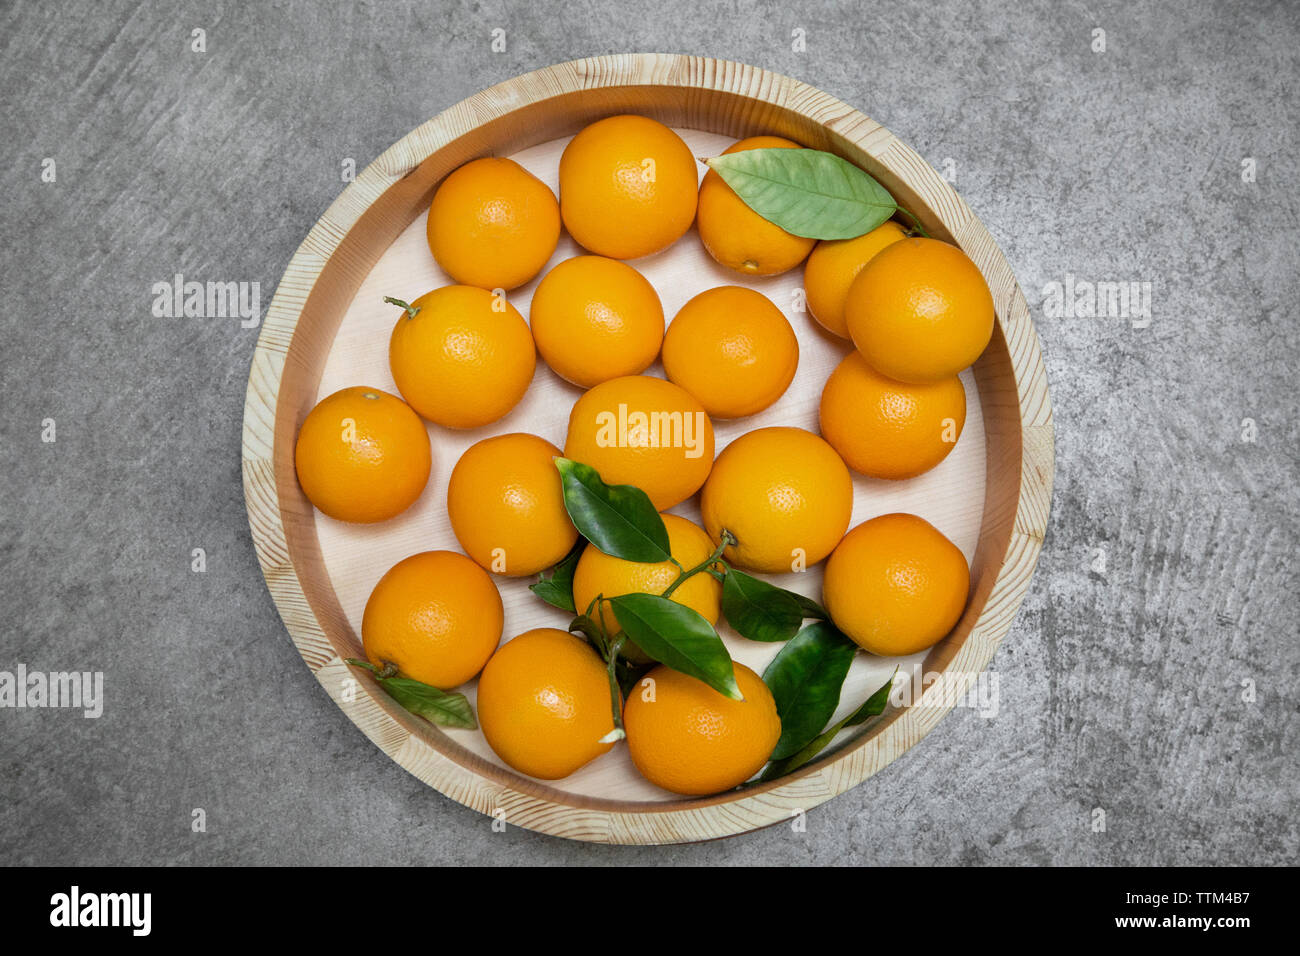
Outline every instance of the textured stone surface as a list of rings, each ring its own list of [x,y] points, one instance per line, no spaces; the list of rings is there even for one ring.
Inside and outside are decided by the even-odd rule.
[[[1290,4],[966,4],[746,4],[664,0],[651,4],[578,3],[559,18],[542,4],[307,4],[5,4],[0,8],[2,392],[0,482],[0,606],[5,609],[0,668],[104,670],[108,705],[98,721],[64,711],[0,710],[0,863],[646,862],[775,863],[1297,863],[1300,636],[1297,475],[1297,106],[1300,13]],[[261,282],[264,307],[299,240],[340,190],[343,159],[363,165],[427,117],[485,86],[554,61],[623,50],[677,51],[733,58],[795,76],[862,108],[944,169],[1005,249],[1035,312],[1053,390],[1058,466],[1051,527],[1031,594],[994,664],[1002,682],[998,717],[959,710],[888,770],[808,816],[806,834],[781,827],[706,846],[660,849],[593,848],[516,830],[493,834],[487,819],[430,791],[370,745],[319,688],[289,642],[261,579],[246,526],[239,476],[240,411],[256,333],[231,320],[153,318],[151,284],[173,277]],[[1067,278],[1151,283],[1151,319],[1048,317],[1044,289]],[[208,833],[190,833],[193,807],[206,809]],[[207,550],[207,573],[190,572],[193,547]],[[490,53],[491,30],[506,30],[507,52]],[[190,51],[191,29],[206,29],[206,53]],[[40,181],[44,158],[56,160],[57,182]],[[57,442],[40,441],[46,418],[57,421]],[[806,30],[807,52],[792,51],[793,30]],[[1106,832],[1092,832],[1095,807],[1106,810]],[[1255,182],[1242,182],[1244,159],[1255,159]]]

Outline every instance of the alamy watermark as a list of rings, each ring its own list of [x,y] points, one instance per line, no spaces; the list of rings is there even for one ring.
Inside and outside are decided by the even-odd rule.
[[[1078,278],[1073,273],[1066,273],[1063,281],[1052,281],[1044,284],[1042,305],[1045,318],[1105,318],[1128,319],[1134,329],[1148,328],[1152,318],[1152,282],[1136,280],[1113,280],[1091,281]]]
[[[84,892],[74,884],[67,893],[56,893],[50,897],[51,910],[49,920],[51,926],[59,928],[96,927],[118,927],[131,929],[134,936],[148,936],[151,931],[151,893],[145,892],[100,893]]]
[[[25,664],[18,664],[14,671],[0,670],[0,708],[59,708],[82,709],[84,718],[95,719],[103,714],[103,672],[57,672],[29,671]]]
[[[178,272],[172,281],[163,280],[154,283],[150,289],[153,296],[152,315],[158,318],[239,318],[241,327],[247,329],[257,327],[260,322],[260,282],[187,281]]]
[[[908,680],[905,676],[897,680],[891,689],[889,697],[891,706],[898,708],[908,707],[948,709],[958,707],[975,709],[983,719],[996,717],[1000,709],[1000,685],[998,672],[985,670],[975,675],[955,671],[926,672]]]
[[[683,448],[687,459],[701,458],[704,451],[704,438],[707,425],[704,412],[650,411],[629,410],[627,403],[620,403],[615,411],[602,411],[596,415],[597,432],[595,439],[598,447],[641,448]]]

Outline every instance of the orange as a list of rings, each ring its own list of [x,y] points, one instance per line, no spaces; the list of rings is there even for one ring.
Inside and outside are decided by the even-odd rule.
[[[814,319],[829,332],[846,339],[850,337],[845,312],[845,305],[852,282],[871,259],[885,247],[906,238],[906,230],[896,222],[889,221],[860,237],[846,240],[825,240],[818,243],[807,260],[804,270],[804,286],[807,305]]]
[[[748,432],[730,443],[717,458],[701,496],[701,510],[706,531],[719,544],[724,527],[739,543],[723,555],[740,567],[779,574],[813,565],[831,553],[847,528],[852,512],[853,490],[850,472],[834,449],[821,438],[797,427],[769,427]]]
[[[697,220],[699,235],[707,251],[719,263],[736,271],[751,275],[767,276],[779,274],[795,267],[807,257],[817,240],[793,235],[753,211],[716,172],[708,170],[699,188]],[[800,149],[799,144],[776,136],[756,136],[739,141],[724,151],[724,155],[755,149],[774,148]]]
[[[874,370],[856,350],[841,362],[825,383],[820,405],[821,433],[851,468],[865,475],[887,479],[903,479],[916,476],[936,466],[949,454],[961,434],[966,414],[965,390],[956,375],[931,384],[907,384],[884,377]]]
[[[595,468],[607,484],[633,484],[645,491],[658,510],[667,510],[689,497],[703,485],[712,465],[714,438],[712,423],[700,403],[682,388],[662,379],[646,376],[630,376],[613,379],[595,386],[578,399],[571,410],[564,456]]]
[[[663,360],[666,376],[692,394],[711,416],[728,419],[751,415],[771,405],[783,394],[792,380],[798,365],[799,349],[796,335],[782,312],[765,295],[744,287],[726,286],[701,292],[683,306],[670,325],[664,341]]]
[[[875,255],[850,286],[845,311],[848,327],[854,344],[876,371],[903,382],[926,383],[948,379],[970,365],[980,356],[992,336],[994,317],[993,299],[980,271],[964,252],[948,243],[928,238],[909,238],[894,243]]]
[[[883,515],[860,524],[847,534],[826,564],[823,588],[824,605],[837,626],[865,650],[879,655],[907,655],[929,648],[949,633],[964,612],[969,588],[969,572],[963,553],[933,526],[916,515],[899,513]]]
[[[503,624],[503,605],[495,584],[486,572],[464,555],[449,551],[429,551],[410,556],[394,566],[378,582],[366,604],[362,624],[362,639],[367,658],[377,667],[391,662],[402,676],[447,690],[472,679],[484,667],[500,640]]]
[[[529,319],[537,347],[546,362],[560,377],[586,388],[612,378],[640,373],[654,362],[664,337],[664,312],[655,288],[634,268],[616,260],[598,256],[580,256],[560,262],[540,282],[532,299]]]
[[[532,575],[559,562],[574,545],[578,534],[565,509],[559,474],[553,463],[560,450],[542,438],[530,434],[514,433],[483,439],[465,451],[452,471],[447,490],[447,509],[452,528],[463,549],[483,568],[510,576]]]
[[[559,167],[560,209],[565,226],[576,241],[590,252],[617,259],[632,259],[648,255],[671,245],[690,228],[696,212],[698,177],[696,160],[682,139],[668,127],[644,116],[618,115],[595,122],[578,133],[564,149]]]
[[[736,662],[733,672],[744,700],[731,700],[698,680],[664,666],[655,667],[632,691],[623,711],[630,757],[643,776],[663,789],[686,795],[707,795],[734,788],[751,778],[767,761],[781,735],[781,725],[772,694],[754,670]]]
[[[467,430],[497,421],[515,407],[530,384],[535,369],[536,353],[531,333],[521,315],[504,298],[474,286],[459,285],[440,288],[417,298],[397,321],[390,340],[389,355],[391,373],[403,397],[426,419],[448,427]]]
[[[606,555],[592,544],[587,544],[575,569],[572,588],[575,608],[583,614],[597,595],[607,598],[630,593],[660,594],[677,579],[681,570],[694,568],[707,559],[715,548],[705,531],[691,521],[673,514],[662,514],[668,532],[671,554],[677,562],[642,563],[625,560]],[[688,579],[672,593],[670,599],[694,610],[712,624],[716,624],[720,613],[721,583],[707,573],[701,572]],[[613,635],[620,630],[613,613],[606,607],[601,608],[601,621],[608,634]],[[638,648],[625,646],[625,656],[635,660],[649,660]]]
[[[435,261],[455,282],[487,289],[511,290],[531,280],[544,266],[556,249],[560,231],[559,207],[552,190],[517,163],[505,158],[484,158],[469,162],[450,173],[435,193],[427,219],[427,240]]]
[[[502,760],[518,771],[542,779],[564,778],[610,749],[613,744],[600,741],[614,730],[611,692],[604,664],[589,646],[571,634],[554,628],[539,628],[522,633],[505,644],[492,656],[479,679],[477,695],[478,721],[490,746]]]
[[[308,499],[326,515],[344,521],[369,523],[390,519],[408,508],[422,493],[431,470],[431,448],[426,428],[409,406],[393,395],[372,387],[352,387],[335,392],[316,405],[303,422],[294,448],[297,478]]]

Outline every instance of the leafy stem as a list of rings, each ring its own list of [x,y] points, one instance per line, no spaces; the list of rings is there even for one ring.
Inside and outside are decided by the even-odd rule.
[[[626,640],[626,636],[621,634],[615,638],[610,646],[606,662],[609,685],[614,728],[611,732],[601,739],[600,743],[611,743],[625,738],[626,734],[624,729],[622,715],[622,696],[617,673],[617,666],[619,655]]]
[[[382,661],[382,667],[377,667],[368,661],[347,657],[347,664],[370,671],[380,688],[406,710],[439,726],[469,729],[474,729],[478,726],[472,709],[464,694],[440,689],[413,679],[397,676],[398,670],[392,662]]]
[[[735,543],[735,539],[724,529],[721,536],[723,540],[706,559],[690,569],[682,570],[678,577],[662,592],[661,596],[667,598],[684,583],[690,578],[699,573],[709,571],[717,564],[721,562],[721,557],[726,548]],[[675,558],[673,563],[677,564]]]
[[[856,710],[827,729],[795,753],[782,759],[771,761],[760,777],[760,781],[767,781],[788,774],[810,762],[826,748],[841,730],[861,724],[884,711],[889,702],[889,695],[898,672],[896,667],[889,679]]]
[[[910,224],[908,232],[926,238],[930,238],[929,233],[920,222],[918,218],[901,206],[897,206],[896,212],[901,214],[908,220]]]

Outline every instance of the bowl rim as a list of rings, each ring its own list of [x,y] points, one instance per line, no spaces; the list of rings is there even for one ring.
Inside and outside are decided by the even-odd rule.
[[[1020,457],[1006,466],[1020,470],[1015,514],[1000,519],[1008,531],[1005,552],[993,556],[998,569],[978,614],[955,645],[939,655],[942,671],[956,673],[961,692],[983,671],[1014,621],[1042,547],[1054,474],[1053,427],[1045,369],[1025,298],[997,244],[947,181],[906,145],[859,111],[801,81],[737,62],[677,54],[629,53],[573,60],[523,74],[487,88],[438,114],[399,140],[361,171],[315,223],[289,263],[265,315],[251,365],[244,414],[242,472],[250,529],[264,577],[293,643],[332,698],[375,744],[414,776],[461,803],[510,824],[571,839],[620,844],[664,844],[720,838],[785,821],[856,786],[918,742],[955,705],[954,687],[928,686],[911,705],[891,711],[854,739],[786,778],[713,796],[656,803],[590,797],[559,791],[478,758],[396,706],[370,679],[352,674],[317,616],[292,562],[274,464],[280,389],[292,342],[313,287],[345,237],[370,206],[438,150],[478,126],[552,98],[585,91],[625,87],[669,87],[729,94],[791,111],[829,131],[853,153],[890,169],[929,212],[926,224],[947,232],[981,269],[994,295],[997,330],[1005,344],[1018,405]],[[986,497],[981,536],[990,508]]]

